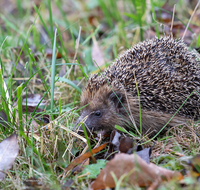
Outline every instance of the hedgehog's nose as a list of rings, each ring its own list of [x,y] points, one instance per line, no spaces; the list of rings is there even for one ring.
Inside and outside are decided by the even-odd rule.
[[[83,131],[82,127],[80,123],[81,119],[81,118],[80,116],[77,120],[77,121],[74,127],[73,126],[73,131],[78,133],[79,134],[83,133]]]

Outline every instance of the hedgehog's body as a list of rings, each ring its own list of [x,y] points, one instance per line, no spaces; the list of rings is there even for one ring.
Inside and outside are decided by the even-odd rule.
[[[115,124],[125,127],[135,121],[138,128],[140,124],[139,116],[138,95],[136,85],[137,82],[140,97],[143,133],[147,132],[151,133],[152,130],[159,131],[168,121],[179,108],[190,94],[195,90],[200,91],[200,75],[199,62],[193,53],[189,52],[187,48],[181,40],[177,41],[168,37],[146,41],[135,46],[128,50],[117,59],[104,73],[99,75],[96,74],[91,76],[81,98],[81,105],[90,104],[84,108],[78,122],[87,116],[85,123],[89,129],[100,130],[109,130],[114,129]],[[183,123],[187,119],[200,119],[200,97],[195,91],[189,99],[188,99],[169,124],[169,126]],[[114,95],[117,94],[119,99]],[[130,114],[133,118],[131,119]]]

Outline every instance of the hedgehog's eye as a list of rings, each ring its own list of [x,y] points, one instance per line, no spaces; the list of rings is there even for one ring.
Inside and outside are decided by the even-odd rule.
[[[102,115],[101,112],[102,111],[96,111],[94,114],[95,116],[100,117]]]

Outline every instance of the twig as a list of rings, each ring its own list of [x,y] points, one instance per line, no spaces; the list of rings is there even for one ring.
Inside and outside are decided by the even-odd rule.
[[[187,25],[183,35],[182,37],[182,41],[184,39],[186,32],[193,17],[195,12],[196,12],[196,10],[198,7],[200,3],[200,0],[199,0],[193,12]]]
[[[76,38],[75,52],[73,60],[73,64],[74,63],[76,62],[76,58],[78,51],[80,39],[81,33],[81,25],[79,28],[79,32],[77,40]],[[65,78],[68,78],[70,74],[73,67],[73,65],[71,65],[68,76]]]
[[[170,31],[172,39],[173,37],[173,35],[172,30],[174,21],[175,9],[176,4],[174,4],[173,13],[171,25]]]

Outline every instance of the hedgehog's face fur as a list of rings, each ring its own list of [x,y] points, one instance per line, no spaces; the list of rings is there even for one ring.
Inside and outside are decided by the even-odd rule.
[[[109,86],[105,84],[105,85],[96,91],[93,91],[92,93],[88,90],[83,91],[81,98],[81,106],[83,106],[88,105],[82,109],[81,114],[77,121],[76,126],[81,122],[83,122],[84,123],[87,130],[98,131],[102,130],[107,132],[112,130],[116,124],[120,126],[122,118],[121,117],[124,113],[125,112],[122,105],[126,100],[123,93],[118,90],[116,90]]]

